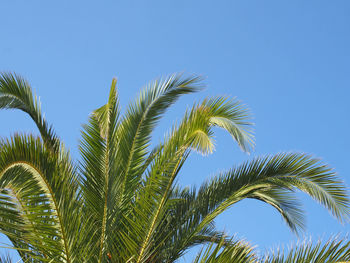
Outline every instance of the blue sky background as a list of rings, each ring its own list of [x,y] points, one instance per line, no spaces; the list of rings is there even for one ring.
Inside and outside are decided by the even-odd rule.
[[[14,71],[26,77],[41,98],[43,111],[74,156],[78,158],[77,148],[81,126],[87,119],[89,113],[106,102],[109,88],[112,77],[117,76],[121,101],[124,107],[133,99],[143,85],[156,78],[175,72],[197,73],[205,77],[206,90],[198,94],[185,97],[172,109],[156,131],[154,140],[159,140],[175,118],[181,118],[185,108],[193,102],[210,95],[225,95],[236,96],[251,108],[254,115],[256,138],[256,151],[250,156],[243,154],[227,134],[217,130],[217,151],[206,158],[193,154],[184,168],[179,180],[180,185],[198,185],[211,175],[230,167],[254,156],[285,151],[300,151],[310,153],[321,158],[334,167],[346,184],[350,185],[349,147],[350,109],[349,99],[350,69],[350,0],[326,1],[283,1],[279,0],[221,1],[55,1],[36,1],[2,0],[1,4],[0,27],[0,71]],[[256,201],[245,201],[236,205],[217,219],[218,226],[230,233],[249,240],[263,251],[279,244],[287,245],[298,238],[289,231],[279,215],[271,208]],[[335,233],[350,233],[350,224],[342,226],[324,209],[310,199],[300,195],[307,211],[307,237],[326,238]],[[20,112],[0,111],[0,136],[8,136],[16,131],[37,132],[31,121]],[[192,252],[183,261],[191,262]],[[6,253],[6,249],[0,249],[0,253]]]

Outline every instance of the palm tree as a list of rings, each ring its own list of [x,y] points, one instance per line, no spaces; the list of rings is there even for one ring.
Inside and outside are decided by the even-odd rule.
[[[121,115],[116,87],[117,81],[113,78],[107,103],[93,112],[83,129],[79,149],[82,159],[74,162],[52,127],[43,117],[37,97],[33,95],[29,83],[19,75],[3,72],[0,76],[0,108],[21,110],[30,116],[38,128],[40,137],[30,134],[17,134],[0,141],[0,229],[10,240],[24,262],[128,262],[132,263],[173,262],[180,258],[189,248],[203,244],[210,244],[207,249],[194,260],[221,259],[235,258],[235,262],[253,262],[258,259],[249,245],[242,241],[227,236],[213,224],[216,217],[234,204],[246,198],[253,198],[269,204],[279,212],[292,231],[299,233],[304,227],[303,213],[294,194],[296,190],[303,191],[324,206],[341,222],[349,220],[349,201],[344,185],[336,176],[333,170],[316,158],[302,153],[284,153],[255,158],[220,174],[196,188],[183,188],[175,181],[185,161],[192,151],[206,155],[214,150],[213,128],[218,127],[227,131],[243,151],[249,152],[254,145],[249,112],[239,101],[225,97],[208,98],[188,109],[181,120],[174,124],[161,143],[151,149],[151,135],[163,114],[182,95],[199,91],[201,87],[201,78],[194,76],[173,75],[149,84]]]

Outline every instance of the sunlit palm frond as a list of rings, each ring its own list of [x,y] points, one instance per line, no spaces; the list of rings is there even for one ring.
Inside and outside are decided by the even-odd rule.
[[[294,245],[288,249],[280,249],[267,254],[264,259],[260,259],[262,263],[306,263],[304,262],[313,263],[344,263],[350,261],[350,241],[347,239],[336,238],[332,238],[327,241],[323,242],[320,240],[316,242],[306,241]]]
[[[188,155],[191,149],[204,154],[210,153],[213,149],[213,134],[212,127],[218,125],[211,121],[218,117],[226,118],[231,124],[231,126],[220,126],[231,133],[233,129],[240,129],[234,125],[235,121],[245,124],[249,130],[248,116],[245,109],[239,107],[239,103],[233,103],[232,101],[225,103],[226,99],[222,98],[218,98],[214,100],[206,100],[202,103],[194,106],[191,110],[186,113],[180,124],[175,126],[166,138],[164,143],[161,148],[150,167],[149,172],[145,180],[143,192],[139,198],[140,202],[144,204],[143,208],[144,214],[143,216],[138,215],[137,218],[148,219],[143,223],[138,225],[150,225],[145,228],[148,232],[141,248],[138,258],[139,262],[146,259],[142,259],[142,254],[148,246],[149,250],[152,246],[146,245],[150,240],[162,240],[166,237],[157,236],[158,231],[155,230],[162,225],[163,218],[166,218],[167,208],[166,204],[171,194],[172,188],[177,175]],[[250,143],[252,138],[248,136],[245,141],[240,141],[241,145]],[[150,220],[148,215],[152,215]],[[236,107],[233,109],[229,106]]]
[[[227,98],[228,97],[217,97],[204,100],[201,106],[206,110],[209,111],[210,117],[210,124],[225,129],[237,142],[243,151],[248,152],[253,148],[254,144],[254,137],[252,133],[252,125],[254,125],[250,122],[251,116],[249,111],[240,101]]]
[[[258,262],[254,253],[253,248],[247,243],[243,241],[231,239],[229,244],[222,239],[222,241],[217,243],[212,243],[208,245],[205,249],[200,251],[193,262],[194,263],[229,263],[227,262],[234,263],[256,263]]]
[[[43,116],[41,112],[41,108],[39,99],[35,96],[33,96],[31,87],[28,82],[24,78],[19,75],[10,73],[0,73],[0,109],[18,109],[23,111],[27,113],[33,120],[37,126],[46,145],[55,151],[57,151],[60,145],[60,142],[53,129],[51,125],[49,125]]]
[[[4,189],[1,194],[1,210],[0,214],[1,220],[0,227],[5,235],[9,238],[22,257],[26,258],[30,258],[34,256],[44,262],[48,262],[49,258],[58,257],[62,249],[62,242],[57,242],[57,222],[55,219],[55,214],[50,206],[50,200],[48,199],[38,183],[34,181],[31,173],[19,166],[11,169],[4,174],[1,187]]]
[[[201,78],[196,76],[185,77],[180,74],[175,74],[162,80],[157,80],[146,86],[134,103],[130,104],[125,115],[122,119],[118,135],[120,139],[118,155],[121,155],[120,167],[118,171],[122,176],[123,180],[121,184],[124,190],[131,193],[137,186],[143,172],[143,165],[146,160],[149,153],[148,149],[150,142],[151,134],[159,120],[170,106],[176,102],[180,96],[198,91],[202,85],[200,82]]]
[[[85,202],[85,212],[97,230],[91,229],[89,244],[92,252],[96,249],[96,253],[91,253],[91,257],[95,258],[95,261],[100,262],[105,255],[110,249],[109,247],[111,243],[109,233],[114,230],[109,228],[113,226],[110,221],[113,220],[113,213],[118,194],[115,184],[115,168],[119,160],[116,154],[118,147],[118,140],[116,132],[120,112],[116,86],[117,82],[115,78],[112,82],[108,100],[106,104],[93,112],[89,119],[89,123],[85,125],[82,134],[82,140],[80,144],[80,150],[82,157],[81,170],[83,177],[83,194]]]
[[[15,217],[16,216],[22,219],[15,225],[11,225],[15,218],[4,217],[3,223],[5,229],[13,229],[19,228],[25,235],[9,236],[10,239],[17,238],[19,243],[22,238],[29,245],[38,248],[43,245],[41,252],[47,245],[47,251],[42,254],[55,254],[58,260],[70,260],[71,251],[75,245],[74,241],[76,237],[68,230],[76,227],[74,218],[79,218],[79,210],[75,209],[77,205],[76,200],[77,185],[71,165],[64,155],[61,155],[58,161],[51,153],[51,151],[46,150],[40,139],[29,136],[22,136],[16,135],[11,140],[3,141],[0,151],[0,181],[2,189],[9,189],[8,195],[15,199],[13,208]],[[35,235],[35,231],[40,232],[40,235]],[[45,242],[45,247],[41,242]],[[48,246],[50,242],[53,246]],[[29,231],[31,228],[34,232]]]
[[[115,184],[118,194],[118,205],[114,209],[115,213],[113,217],[117,228],[123,227],[128,224],[129,219],[125,218],[125,211],[130,209],[131,202],[136,194],[136,189],[139,185],[143,172],[147,167],[147,163],[150,163],[154,156],[154,151],[152,152],[148,149],[152,132],[161,117],[168,108],[182,95],[198,91],[200,78],[196,77],[184,77],[181,75],[174,75],[165,79],[156,81],[147,86],[141,93],[138,99],[128,107],[125,116],[121,118],[120,124],[117,131],[118,143],[118,148],[116,154],[118,161],[114,173],[119,175],[115,179]],[[120,250],[120,244],[125,242],[125,237],[120,236],[115,242]]]
[[[107,103],[93,112],[83,130],[79,148],[81,157],[76,167],[51,127],[42,116],[39,103],[27,81],[18,75],[7,73],[0,75],[0,109],[19,109],[29,114],[38,127],[42,139],[29,135],[16,135],[7,140],[0,140],[0,231],[8,237],[24,262],[107,263],[124,263],[175,262],[192,247],[199,245],[208,245],[197,257],[194,263],[225,262],[259,262],[251,246],[243,241],[235,240],[216,228],[214,219],[234,204],[246,198],[252,198],[266,203],[277,209],[292,230],[298,232],[304,228],[303,212],[294,192],[301,190],[325,206],[339,221],[347,221],[349,217],[349,199],[344,185],[330,168],[316,159],[304,154],[288,153],[256,158],[232,169],[219,174],[197,188],[181,188],[177,183],[177,177],[192,151],[205,155],[214,152],[215,140],[214,135],[215,127],[223,128],[231,135],[243,151],[249,152],[254,146],[250,113],[244,105],[237,100],[224,97],[208,98],[188,109],[181,120],[173,126],[162,142],[150,149],[152,133],[163,114],[182,95],[198,91],[201,85],[200,78],[193,76],[187,77],[176,74],[164,79],[153,82],[144,89],[137,100],[129,105],[124,116],[120,112],[116,78],[113,79]],[[310,246],[305,250],[297,248],[290,252],[291,258],[309,253],[322,260],[329,256],[345,258],[350,244],[345,242],[331,241],[323,250],[322,245]],[[275,253],[261,260],[278,260],[285,255]]]
[[[348,220],[349,216],[349,201],[347,197],[346,189],[333,171],[329,167],[318,160],[304,154],[294,153],[284,153],[271,156],[256,158],[252,161],[249,161],[227,172],[222,173],[206,183],[199,189],[196,206],[198,207],[197,212],[203,214],[203,219],[199,226],[204,226],[229,207],[235,203],[245,198],[251,198],[261,200],[275,207],[281,214],[289,226],[294,231],[299,231],[303,226],[302,212],[296,199],[292,196],[295,190],[299,190],[305,192],[328,209],[338,220]]]

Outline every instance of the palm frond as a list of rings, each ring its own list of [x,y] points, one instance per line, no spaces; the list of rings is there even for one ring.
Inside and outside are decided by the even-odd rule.
[[[172,187],[178,173],[191,150],[206,154],[212,152],[213,138],[212,126],[217,126],[217,123],[213,123],[212,120],[219,117],[226,118],[231,122],[231,126],[221,126],[226,129],[231,133],[235,126],[237,131],[239,128],[233,124],[235,121],[248,126],[250,124],[243,119],[247,116],[244,110],[240,108],[238,103],[232,104],[232,101],[225,103],[225,98],[211,100],[206,100],[202,103],[194,106],[190,111],[186,112],[185,116],[178,126],[175,126],[165,140],[164,144],[160,147],[162,150],[158,152],[150,168],[145,180],[142,192],[138,199],[142,204],[142,211],[143,215],[138,214],[138,218],[146,221],[138,225],[148,225],[150,226],[142,229],[148,229],[139,254],[138,261],[142,262],[142,253],[146,250],[147,244],[150,240],[158,239],[154,235],[157,233],[156,228],[162,225],[162,221],[166,213],[166,204],[172,191]],[[241,145],[251,142],[247,139],[244,143],[240,141]],[[151,221],[148,215],[153,215]],[[234,105],[235,109],[229,109]],[[161,234],[158,238],[163,239]]]
[[[251,263],[258,262],[254,253],[253,248],[247,243],[243,241],[237,240],[231,240],[229,244],[222,239],[222,241],[218,243],[212,243],[208,245],[205,249],[200,251],[193,262],[194,263],[228,263],[226,262],[235,263]]]
[[[315,243],[311,241],[305,241],[302,243],[293,245],[291,248],[286,251],[284,249],[275,251],[266,255],[264,259],[260,259],[262,263],[302,263],[306,262],[311,263],[328,263],[332,262],[336,263],[349,262],[350,260],[350,242],[346,239],[336,238],[332,238],[327,241],[323,242],[320,240]]]
[[[254,146],[251,118],[248,109],[238,100],[225,97],[208,98],[188,109],[181,120],[174,125],[161,143],[150,149],[152,132],[168,108],[177,101],[180,96],[198,91],[201,85],[200,78],[194,76],[186,77],[176,74],[149,84],[141,93],[137,100],[129,105],[124,116],[121,117],[116,82],[113,78],[107,103],[93,112],[83,130],[79,148],[82,158],[76,167],[69,154],[41,113],[40,104],[27,81],[16,74],[0,73],[0,109],[18,109],[28,113],[39,129],[41,138],[30,135],[15,135],[6,140],[0,140],[0,231],[8,237],[24,262],[63,262],[68,263],[93,262],[106,263],[115,262],[126,263],[175,262],[193,246],[206,245],[194,263],[225,262],[293,262],[297,260],[307,262],[333,262],[337,260],[349,260],[349,241],[334,239],[326,243],[308,244],[293,248],[288,254],[277,252],[259,260],[250,244],[230,237],[215,227],[215,218],[234,204],[246,198],[252,198],[269,204],[279,212],[291,230],[297,233],[304,228],[304,213],[294,192],[302,191],[328,209],[339,221],[344,222],[350,218],[350,202],[344,185],[329,167],[313,157],[299,153],[285,153],[256,158],[232,169],[219,174],[197,188],[181,188],[176,182],[181,169],[191,152],[197,152],[203,155],[211,154],[215,149],[214,127],[225,129],[245,152],[250,152]]]
[[[47,146],[48,147],[57,152],[60,145],[60,142],[54,131],[52,126],[47,123],[41,112],[41,108],[39,99],[35,96],[33,96],[31,87],[27,81],[22,77],[16,74],[6,73],[0,73],[0,109],[18,109],[23,111],[27,113],[33,120],[37,126],[44,141]]]
[[[251,119],[251,115],[249,111],[240,101],[232,99],[225,97],[217,97],[204,100],[201,106],[210,112],[210,121],[211,125],[220,127],[224,129],[230,133],[230,134],[236,141],[243,151],[248,152],[254,147],[254,137],[252,133],[252,124],[249,120]]]
[[[306,193],[329,210],[337,219],[341,221],[349,219],[349,201],[345,187],[332,170],[332,169],[318,160],[307,155],[298,153],[284,153],[271,156],[256,158],[226,172],[220,174],[205,184],[199,189],[196,206],[198,207],[197,212],[204,215],[200,226],[204,226],[210,222],[218,215],[235,203],[245,198],[251,198],[260,200],[272,205],[279,211],[291,229],[297,232],[303,227],[303,215],[295,196],[291,198],[295,190],[300,190]]]
[[[122,192],[126,190],[130,193],[137,187],[138,180],[143,173],[144,163],[149,153],[148,147],[151,139],[151,134],[159,120],[168,108],[178,100],[180,96],[198,91],[201,86],[200,82],[201,78],[196,76],[184,77],[180,74],[174,74],[166,79],[157,80],[145,87],[138,98],[134,103],[130,104],[124,117],[121,122],[118,134],[120,138],[118,155],[121,156],[121,162],[118,171],[121,175],[123,179],[121,186],[123,187]]]
[[[62,154],[58,161],[42,143],[40,139],[29,136],[24,136],[16,135],[10,140],[3,141],[0,151],[0,184],[2,189],[10,189],[13,197],[14,195],[18,202],[12,204],[13,217],[6,213],[2,221],[4,230],[11,240],[17,239],[21,243],[21,238],[34,247],[39,247],[42,242],[37,240],[42,237],[47,246],[55,240],[56,245],[52,245],[52,251],[46,254],[55,253],[60,260],[71,261],[70,253],[75,244],[75,236],[69,231],[69,228],[75,228],[76,219],[79,218],[79,213],[76,195],[77,189],[76,179],[69,160]],[[24,234],[28,232],[28,227],[30,222],[41,235],[35,235],[30,231],[30,235],[11,235],[12,230],[17,229]],[[1,211],[5,211],[9,204],[5,204]],[[29,242],[33,237],[37,238],[33,243]],[[16,222],[15,226],[12,222]]]
[[[80,145],[80,149],[83,159],[82,163],[83,185],[83,190],[87,213],[90,213],[91,219],[98,230],[94,232],[90,241],[98,244],[98,259],[95,261],[101,262],[104,254],[109,251],[108,244],[110,245],[108,233],[113,230],[108,228],[113,225],[109,222],[113,216],[111,216],[115,206],[116,197],[118,196],[115,185],[115,167],[119,160],[116,154],[118,142],[116,133],[119,115],[119,105],[116,87],[117,81],[113,79],[110,90],[109,97],[107,104],[94,111],[89,120],[89,124],[84,126],[84,130],[82,133],[83,139]]]
[[[118,200],[116,205],[112,205],[112,213],[109,218],[114,221],[109,224],[115,226],[115,229],[119,229],[128,223],[123,218],[126,211],[130,209],[131,202],[136,194],[136,189],[139,185],[143,172],[154,157],[154,152],[150,152],[148,149],[151,134],[155,127],[158,121],[164,113],[181,95],[191,93],[197,91],[200,87],[199,82],[200,78],[196,77],[183,77],[180,75],[174,75],[163,80],[158,80],[147,86],[134,103],[130,104],[125,115],[121,120],[116,131],[117,144],[115,154],[114,152],[115,163],[112,167],[113,174],[119,176],[113,176],[113,181],[111,184],[115,193],[113,200]],[[114,241],[120,249],[120,244],[124,242],[125,238],[120,236],[119,241]]]

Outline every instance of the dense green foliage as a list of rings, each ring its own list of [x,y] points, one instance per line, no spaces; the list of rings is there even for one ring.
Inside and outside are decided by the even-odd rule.
[[[80,162],[72,161],[67,151],[53,129],[43,117],[40,106],[27,81],[15,74],[3,73],[0,78],[0,109],[20,109],[29,115],[38,127],[41,136],[18,134],[0,141],[0,229],[10,240],[24,262],[112,262],[129,263],[175,262],[190,248],[199,245],[208,245],[193,261],[199,262],[293,262],[298,256],[313,259],[306,262],[331,262],[317,259],[331,257],[334,261],[349,260],[349,243],[338,241],[323,244],[300,246],[291,251],[289,256],[277,253],[260,259],[249,244],[227,236],[213,225],[215,218],[229,207],[246,198],[257,199],[270,205],[278,211],[292,231],[297,233],[303,230],[304,224],[303,212],[295,196],[295,190],[303,191],[329,210],[340,221],[349,220],[349,201],[344,185],[329,167],[317,159],[301,153],[284,153],[256,158],[219,174],[197,188],[183,188],[175,182],[181,168],[192,151],[209,155],[214,149],[214,128],[218,127],[227,131],[243,151],[249,152],[254,145],[249,112],[239,101],[223,97],[208,98],[188,109],[180,121],[175,124],[160,143],[151,149],[151,136],[162,115],[182,95],[199,91],[201,87],[200,78],[177,75],[150,83],[121,115],[115,79],[112,83],[107,103],[93,112],[83,130],[79,148],[81,156]]]

